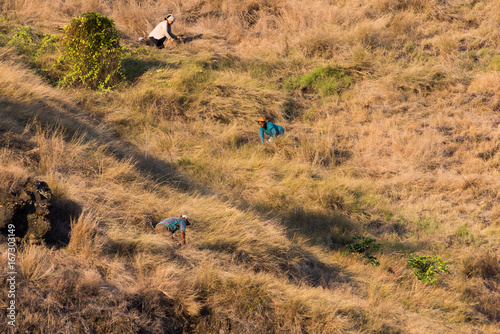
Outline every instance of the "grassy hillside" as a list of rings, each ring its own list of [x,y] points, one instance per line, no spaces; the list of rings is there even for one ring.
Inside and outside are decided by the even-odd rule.
[[[500,2],[493,0],[408,1],[394,0],[300,2],[288,0],[198,1],[16,1],[0,0],[0,191],[9,192],[30,177],[46,181],[54,195],[51,203],[61,214],[57,238],[41,243],[22,242],[17,246],[16,329],[7,326],[6,312],[0,313],[0,329],[20,333],[499,333],[500,309]],[[105,92],[57,85],[67,70],[59,61],[61,29],[75,16],[97,11],[113,19],[122,36],[124,76],[119,84]],[[138,42],[169,12],[177,17],[173,30],[188,42],[156,50]],[[449,267],[449,274],[437,274],[435,285],[419,281],[407,263],[411,254],[440,257]],[[187,231],[187,246],[154,234],[154,223],[185,212],[194,223]],[[261,146],[256,119],[263,115],[286,129],[286,136]],[[373,265],[361,254],[346,254],[358,236],[376,239],[381,248],[371,253],[381,265]],[[4,278],[0,284],[1,308],[7,309],[8,284]],[[8,263],[7,241],[2,238],[0,258]]]

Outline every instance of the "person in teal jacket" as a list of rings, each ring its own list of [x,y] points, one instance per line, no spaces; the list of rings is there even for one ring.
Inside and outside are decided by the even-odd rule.
[[[260,126],[260,135],[261,143],[264,144],[264,139],[266,134],[267,135],[271,137],[267,140],[270,142],[274,141],[276,137],[284,134],[284,128],[278,125],[274,124],[270,122],[267,122],[265,118],[262,117],[258,119],[258,123]]]
[[[177,230],[181,230],[181,241],[184,246],[186,243],[185,239],[185,235],[186,227],[190,225],[187,215],[182,214],[180,218],[176,217],[167,218],[156,225],[155,229],[157,234],[165,235],[169,233],[166,232],[170,232],[173,240],[173,235]]]

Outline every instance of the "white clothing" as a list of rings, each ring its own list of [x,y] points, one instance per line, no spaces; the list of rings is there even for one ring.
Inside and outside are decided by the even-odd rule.
[[[164,20],[156,26],[154,30],[149,34],[149,37],[152,37],[158,40],[163,39],[161,38],[165,37],[169,40],[176,40],[177,36],[172,33],[170,25],[169,25],[167,20]]]

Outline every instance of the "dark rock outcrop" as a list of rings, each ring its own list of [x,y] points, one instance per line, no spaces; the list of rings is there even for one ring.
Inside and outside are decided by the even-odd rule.
[[[0,231],[5,235],[9,224],[15,225],[15,234],[16,238],[36,243],[43,243],[44,238],[51,229],[51,223],[48,217],[51,209],[51,202],[52,194],[48,186],[45,182],[29,178],[25,181],[14,185],[7,191],[0,191]]]

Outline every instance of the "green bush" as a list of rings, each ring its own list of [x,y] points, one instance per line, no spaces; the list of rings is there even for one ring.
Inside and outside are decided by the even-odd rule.
[[[449,273],[449,269],[445,261],[441,261],[438,256],[431,257],[412,254],[409,256],[407,264],[414,269],[414,273],[417,278],[421,281],[435,285],[436,280],[437,280],[434,276],[435,274],[440,272],[445,273]]]
[[[74,18],[64,29],[62,40],[65,52],[62,60],[69,63],[70,71],[60,83],[64,85],[70,85],[81,84],[92,89],[106,89],[116,83],[121,76],[121,62],[123,54],[123,50],[120,44],[119,32],[115,27],[113,21],[98,13],[88,13],[78,17]]]
[[[376,257],[369,253],[373,250],[381,250],[381,245],[376,243],[376,239],[356,235],[354,238],[355,242],[347,245],[348,251],[343,254],[356,254],[354,253],[363,254],[367,258],[369,263],[376,266],[380,265]]]

